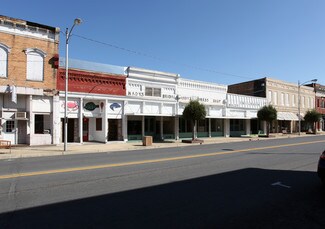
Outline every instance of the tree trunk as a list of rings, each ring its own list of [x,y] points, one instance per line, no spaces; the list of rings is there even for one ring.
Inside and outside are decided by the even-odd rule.
[[[270,129],[270,122],[269,121],[265,122],[267,123],[267,127],[266,130],[267,128],[266,132],[267,131],[266,135],[268,136],[266,137],[269,137]]]
[[[192,137],[192,141],[193,140],[197,138],[196,125],[197,127],[197,121],[195,120],[196,121],[192,121],[193,125]]]

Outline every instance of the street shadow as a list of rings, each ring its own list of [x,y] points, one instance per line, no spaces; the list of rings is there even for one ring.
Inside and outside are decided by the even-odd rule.
[[[315,172],[272,170],[249,168],[240,170],[149,187],[133,190],[75,200],[4,213],[0,214],[0,228],[145,228],[325,228],[325,199],[324,190]]]

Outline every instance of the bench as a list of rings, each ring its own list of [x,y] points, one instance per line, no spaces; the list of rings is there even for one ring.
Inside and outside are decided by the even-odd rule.
[[[0,148],[3,149],[1,148],[8,149],[9,149],[11,154],[11,141],[7,140],[0,140]]]

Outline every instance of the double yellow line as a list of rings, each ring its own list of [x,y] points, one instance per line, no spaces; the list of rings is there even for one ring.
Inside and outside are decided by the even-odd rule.
[[[194,155],[183,156],[166,158],[146,160],[129,162],[118,163],[112,164],[106,164],[90,166],[76,167],[61,169],[48,170],[32,172],[20,173],[16,173],[4,175],[0,175],[0,180],[7,179],[35,176],[42,175],[48,175],[52,174],[65,173],[83,171],[100,169],[104,169],[118,167],[138,165],[154,163],[157,163],[173,161],[190,159],[207,157],[211,157],[219,155],[233,154],[243,152],[271,149],[301,145],[312,144],[318,143],[325,142],[325,140],[320,140],[318,141],[314,141],[298,143],[286,144],[271,146],[244,149],[225,152],[223,151],[211,153],[198,154]]]

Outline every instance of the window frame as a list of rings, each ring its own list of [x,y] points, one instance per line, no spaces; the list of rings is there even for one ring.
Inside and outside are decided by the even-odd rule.
[[[11,50],[12,49],[8,46],[2,43],[0,43],[0,50],[1,48],[4,52],[5,54],[5,58],[4,60],[0,60],[5,62],[4,66],[4,70],[1,69],[1,66],[0,69],[0,78],[8,78],[8,66],[9,58],[9,54]],[[2,71],[3,71],[3,75],[2,76]]]
[[[29,81],[42,82],[44,81],[45,63],[46,53],[43,51],[39,49],[35,48],[29,48],[25,50],[26,58],[26,80]],[[37,56],[42,58],[42,65],[41,63],[42,68],[40,73],[41,77],[41,79],[32,77],[35,75],[31,75],[31,70],[33,70],[33,68],[38,69],[34,66],[38,67],[37,64],[32,61],[28,60],[33,56]],[[36,54],[38,55],[35,55]]]

